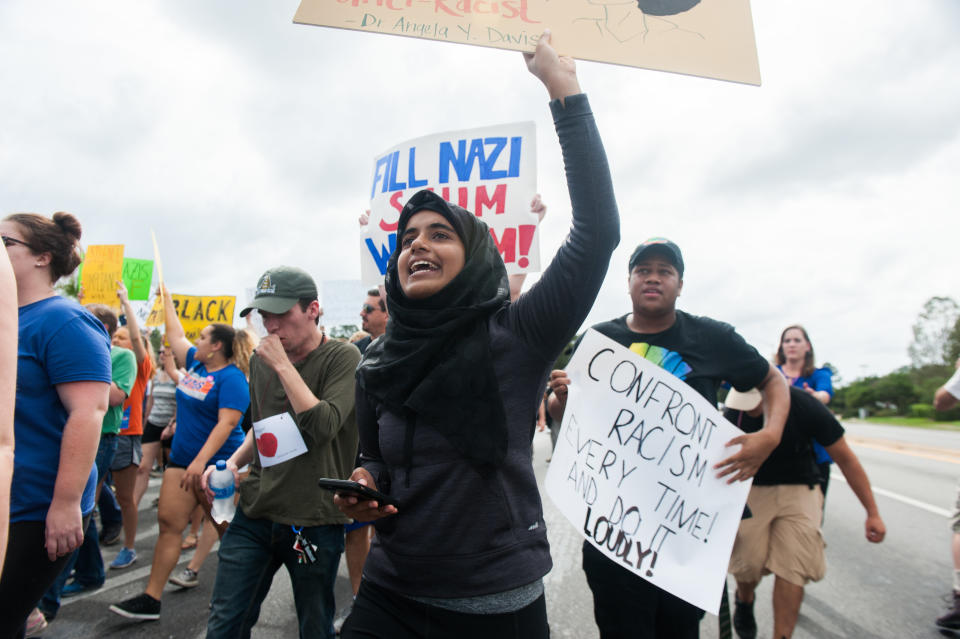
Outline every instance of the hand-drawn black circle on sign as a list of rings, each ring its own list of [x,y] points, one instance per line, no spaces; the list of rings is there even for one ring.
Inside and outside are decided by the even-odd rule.
[[[661,16],[673,15],[687,11],[699,4],[700,0],[637,0],[638,8],[648,15]]]

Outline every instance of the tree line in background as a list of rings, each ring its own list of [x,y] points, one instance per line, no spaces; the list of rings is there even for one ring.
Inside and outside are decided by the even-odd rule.
[[[844,417],[854,417],[864,408],[871,416],[903,416],[929,418],[939,421],[960,421],[960,407],[947,411],[933,411],[932,400],[934,393],[953,373],[960,354],[960,305],[951,297],[932,297],[924,305],[913,327],[913,340],[908,349],[911,364],[900,368],[884,376],[872,376],[860,379],[837,389],[830,407]]]

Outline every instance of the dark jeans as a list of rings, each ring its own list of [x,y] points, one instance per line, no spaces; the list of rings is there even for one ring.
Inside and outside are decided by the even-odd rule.
[[[221,541],[218,555],[219,559],[207,630],[207,639],[250,637],[250,630],[257,622],[262,601],[268,593],[274,576],[281,565],[286,567],[291,579],[301,638],[334,638],[332,621],[335,612],[334,585],[344,544],[343,525],[304,527],[301,534],[317,546],[317,561],[312,564],[300,564],[293,548],[295,536],[290,526],[263,519],[250,519],[238,508]]]
[[[0,587],[0,639],[17,638],[23,637],[27,618],[44,592],[62,570],[69,556],[58,557],[53,563],[49,560],[45,546],[45,521],[26,521],[10,524],[8,541]]]
[[[62,591],[72,572],[76,582],[86,587],[95,588],[104,584],[106,576],[104,565],[100,550],[97,526],[92,516],[85,530],[83,544],[70,556],[61,573],[43,596],[39,606],[46,613],[56,614],[60,606]],[[101,435],[95,462],[99,479],[105,477],[113,460],[117,445],[116,435]]]
[[[549,635],[544,594],[526,607],[510,613],[484,615],[457,612],[431,606],[400,595],[363,580],[351,613],[341,631],[341,639],[549,639]]]
[[[97,505],[100,516],[101,524],[105,529],[109,523],[118,526],[122,524],[122,513],[113,491],[110,487],[112,479],[108,470]]]
[[[704,611],[670,594],[613,562],[587,542],[583,544],[583,568],[593,595],[595,620],[600,631],[600,639],[698,639],[699,627]]]

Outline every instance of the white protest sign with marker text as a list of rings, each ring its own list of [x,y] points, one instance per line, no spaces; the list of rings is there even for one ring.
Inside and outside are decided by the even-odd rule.
[[[592,329],[585,334],[567,369],[571,382],[561,430],[546,479],[546,489],[555,504],[588,541],[616,563],[665,590],[716,615],[731,551],[751,482],[726,483],[726,479],[717,479],[713,465],[736,451],[724,444],[742,432],[724,419],[717,409],[680,379]]]
[[[397,222],[404,205],[418,190],[431,189],[446,200],[471,212],[486,223],[510,274],[539,272],[538,216],[530,212],[530,204],[536,192],[536,153],[535,124],[531,121],[430,135],[405,142],[384,152],[375,159],[371,183],[369,224],[361,229],[361,269],[364,286],[376,286],[383,283],[388,260],[396,245]]]

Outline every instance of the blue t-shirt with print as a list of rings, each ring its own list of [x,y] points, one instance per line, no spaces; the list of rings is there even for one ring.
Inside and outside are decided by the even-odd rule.
[[[14,427],[15,433],[14,469],[11,494],[10,521],[44,521],[52,499],[60,460],[62,437],[68,416],[55,385],[83,381],[111,382],[110,340],[101,322],[77,303],[57,295],[19,308],[18,355]],[[92,511],[97,477],[96,470],[92,463],[81,501],[81,511],[85,515]],[[99,435],[100,423],[95,427]]]
[[[195,359],[196,347],[191,347],[188,352],[186,363],[187,373],[181,376],[176,393],[177,404],[176,431],[173,438],[170,459],[175,465],[188,466],[200,451],[219,419],[219,409],[224,408],[245,412],[249,405],[249,390],[248,383],[242,371],[232,364],[213,372],[208,372],[204,364]],[[243,442],[244,435],[239,421],[223,445],[207,463],[211,464],[228,458]]]

